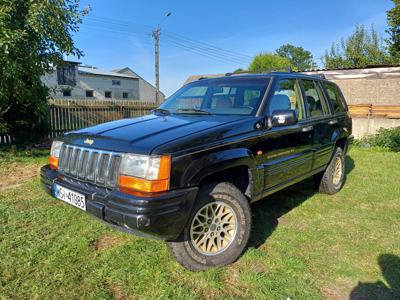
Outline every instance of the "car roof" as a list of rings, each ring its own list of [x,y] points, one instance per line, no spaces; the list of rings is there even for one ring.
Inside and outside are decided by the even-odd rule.
[[[209,78],[201,78],[198,80],[205,81],[213,81],[222,79],[235,78],[235,79],[240,78],[244,79],[259,78],[272,78],[270,77],[280,78],[284,77],[285,78],[301,78],[305,79],[322,80],[327,80],[321,76],[315,75],[308,75],[300,73],[292,72],[294,73],[284,72],[269,72],[271,73],[257,74],[233,74],[231,73],[224,76]]]

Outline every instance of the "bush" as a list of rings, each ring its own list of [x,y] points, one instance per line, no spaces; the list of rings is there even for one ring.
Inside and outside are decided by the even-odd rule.
[[[393,128],[386,129],[388,128],[380,128],[375,135],[369,135],[365,137],[355,144],[361,144],[362,146],[381,147],[391,150],[391,151],[400,152],[400,126]]]

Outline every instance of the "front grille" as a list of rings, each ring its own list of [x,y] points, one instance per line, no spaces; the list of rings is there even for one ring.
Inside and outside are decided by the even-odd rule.
[[[113,152],[87,148],[64,144],[61,149],[59,161],[59,169],[60,173],[83,181],[91,182],[97,185],[108,187],[115,187],[117,184],[117,180],[118,172],[121,160],[122,154]]]

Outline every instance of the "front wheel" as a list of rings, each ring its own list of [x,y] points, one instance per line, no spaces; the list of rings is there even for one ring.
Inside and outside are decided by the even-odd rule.
[[[242,253],[249,239],[251,226],[251,216],[250,207],[247,199],[240,190],[230,183],[224,182],[211,184],[202,187],[199,192],[193,213],[181,236],[180,240],[166,243],[170,252],[177,261],[186,268],[194,271],[205,270],[211,267],[227,265],[235,261]]]
[[[345,159],[343,151],[341,148],[337,147],[333,156],[328,166],[324,172],[317,174],[314,178],[318,187],[319,192],[332,195],[340,191],[341,188],[343,187],[345,174]]]

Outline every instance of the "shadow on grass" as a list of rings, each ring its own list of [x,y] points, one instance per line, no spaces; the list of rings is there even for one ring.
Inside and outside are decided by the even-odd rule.
[[[400,259],[398,256],[391,254],[383,254],[378,257],[378,263],[380,267],[381,271],[386,283],[381,281],[365,283],[360,282],[352,291],[350,295],[350,300],[373,299],[400,299]]]
[[[314,187],[314,182],[312,178],[296,184],[269,196],[267,198],[263,199],[252,205],[253,219],[253,225],[250,240],[248,246],[257,248],[265,243],[265,242],[277,227],[280,222],[281,217],[304,202],[317,192]]]
[[[253,219],[253,225],[250,240],[248,246],[251,247],[258,247],[264,244],[268,238],[278,226],[280,222],[284,222],[284,220],[280,220],[282,216],[298,206],[318,192],[315,186],[313,179],[310,178],[282,190],[263,199],[252,205]],[[346,176],[356,167],[354,161],[350,156],[346,156],[345,168]]]

